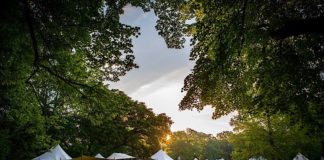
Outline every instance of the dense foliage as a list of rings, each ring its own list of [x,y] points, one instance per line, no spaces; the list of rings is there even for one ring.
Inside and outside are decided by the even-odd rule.
[[[211,135],[199,132],[196,131],[191,129],[187,129],[186,131],[178,131],[173,133],[169,143],[166,148],[166,149],[170,155],[173,159],[178,159],[180,156],[180,159],[184,159],[184,160],[197,158],[200,159],[218,159],[222,158],[229,159],[232,151],[232,146],[224,139],[218,139],[215,137]]]
[[[115,151],[123,151],[139,157],[148,156],[158,149],[164,136],[168,134],[171,121],[165,114],[156,115],[142,103],[134,101],[120,91],[109,90],[105,84],[116,81],[128,71],[137,67],[132,52],[132,38],[139,36],[139,28],[120,23],[119,18],[127,4],[140,7],[147,12],[151,3],[158,19],[156,28],[170,48],[182,48],[185,41],[185,36],[190,36],[192,47],[190,58],[197,63],[185,80],[183,91],[187,92],[180,104],[181,109],[196,109],[201,110],[208,104],[215,109],[213,119],[235,111],[239,114],[232,123],[238,130],[232,135],[222,134],[233,143],[234,151],[231,158],[237,159],[260,155],[272,159],[285,159],[298,152],[302,152],[311,158],[318,156],[318,147],[324,156],[324,35],[324,5],[322,0],[305,1],[281,0],[276,1],[252,0],[225,1],[221,0],[158,0],[150,2],[145,0],[95,1],[67,1],[13,0],[3,2],[0,8],[0,144],[0,159],[26,159],[34,157],[59,142],[72,155],[101,153],[106,154]],[[225,140],[214,140],[209,136],[194,131],[174,133],[174,140],[169,146],[170,153],[175,158],[180,155],[203,158],[214,158],[220,156],[228,159],[231,148]],[[310,144],[317,148],[311,150]]]
[[[324,5],[322,0],[304,1],[283,0],[273,1],[260,0],[262,1],[248,0],[229,1],[217,0],[156,0],[154,5],[156,14],[159,18],[156,28],[170,48],[181,48],[186,36],[190,36],[192,48],[190,58],[196,62],[191,74],[185,78],[183,90],[187,92],[180,104],[180,109],[196,109],[201,110],[207,105],[212,106],[215,110],[213,118],[218,118],[236,110],[242,119],[253,117],[258,118],[258,115],[266,113],[270,115],[280,112],[284,119],[287,114],[291,123],[300,123],[307,128],[307,134],[322,143],[322,155],[324,155],[324,79]],[[296,154],[298,149],[292,149]]]
[[[92,155],[98,152],[102,153],[106,156],[114,151],[122,151],[140,157],[148,156],[160,148],[160,139],[170,132],[171,119],[164,114],[156,115],[142,103],[134,101],[121,92],[107,89],[107,83],[114,81],[131,69],[138,66],[134,63],[134,57],[131,50],[133,37],[139,35],[139,28],[126,25],[119,22],[119,17],[123,12],[123,7],[128,4],[139,7],[146,11],[149,5],[146,0],[104,1],[83,1],[73,0],[65,1],[14,0],[10,1],[4,1],[0,7],[0,96],[0,159],[30,159],[44,152],[58,143],[73,156],[84,154]]]
[[[228,139],[233,146],[234,147],[232,155],[232,158],[240,160],[248,159],[252,157],[256,157],[261,156],[267,159],[293,159],[297,153],[301,153],[310,159],[320,159],[320,143],[318,138],[312,136],[307,133],[309,129],[307,126],[303,126],[301,122],[297,123],[291,123],[290,117],[280,114],[267,115],[265,114],[259,114],[261,115],[246,118],[242,120],[237,119],[232,121],[235,130],[234,134],[228,135]]]

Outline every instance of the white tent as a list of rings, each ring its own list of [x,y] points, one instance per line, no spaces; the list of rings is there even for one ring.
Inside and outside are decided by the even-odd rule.
[[[58,145],[52,149],[51,150],[51,151],[54,155],[56,159],[57,160],[68,160],[73,159],[60,147],[62,146]]]
[[[151,156],[151,159],[158,160],[174,160],[172,158],[167,155],[164,151],[160,150],[159,151],[155,153],[155,154]]]
[[[106,158],[111,160],[122,159],[131,159],[135,158],[135,157],[122,153],[114,153],[108,157]]]
[[[105,158],[99,153],[94,157],[97,158]]]
[[[300,153],[299,153],[292,159],[295,160],[309,160],[309,159],[305,157],[305,156]]]
[[[55,159],[54,155],[50,152],[45,152],[45,153],[33,159],[34,160],[55,160]]]
[[[69,160],[73,159],[59,146],[61,145],[57,145],[57,146],[51,149],[50,150],[50,151],[43,154],[33,159],[34,160]]]
[[[219,159],[215,159],[218,160],[226,160],[223,158]]]
[[[260,156],[258,157],[253,157],[248,160],[266,160],[264,157]]]

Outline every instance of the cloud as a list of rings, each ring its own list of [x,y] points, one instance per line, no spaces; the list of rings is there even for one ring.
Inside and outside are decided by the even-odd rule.
[[[230,119],[232,115],[222,117],[216,120],[212,120],[212,115],[213,109],[209,107],[200,112],[195,110],[191,111],[186,110],[184,111],[179,111],[178,105],[185,93],[181,93],[181,89],[183,85],[183,79],[189,71],[184,68],[181,68],[166,75],[156,80],[142,86],[131,94],[130,95],[133,99],[145,102],[148,107],[152,108],[155,113],[165,113],[173,119],[174,123],[171,128],[173,131],[182,130],[189,128],[195,129],[195,130],[211,134],[215,134],[221,132],[225,130],[232,130],[232,128],[229,124]]]
[[[163,38],[160,37],[154,27],[156,19],[155,15],[151,12],[145,13],[145,19],[139,17],[143,16],[143,12],[141,10],[134,7],[126,7],[125,13],[128,13],[121,17],[127,24],[134,25],[139,21],[137,25],[141,27],[141,34],[138,38],[134,38],[133,41],[134,47],[132,48],[134,52],[135,56],[135,62],[139,65],[139,69],[134,69],[128,72],[126,76],[122,77],[120,82],[115,83],[111,84],[111,88],[118,88],[122,90],[128,90],[130,94],[137,90],[141,87],[164,76],[182,68],[187,68],[189,71],[193,66],[193,62],[188,60],[189,56],[190,48],[189,43],[186,44],[184,49],[168,49]]]
[[[148,18],[148,14],[153,14],[149,12],[145,12],[139,7],[134,7],[130,5],[128,5],[124,7],[124,13],[121,17],[121,22],[127,24],[132,25],[136,25],[136,26],[140,25],[141,22],[147,18]]]
[[[140,67],[140,68],[132,70],[125,75],[119,82],[110,84],[110,88],[115,88],[123,91],[135,100],[143,102],[156,113],[165,113],[173,119],[174,123],[171,128],[173,131],[182,130],[189,128],[202,132],[213,134],[221,132],[225,130],[232,130],[232,126],[229,126],[229,122],[231,115],[222,117],[216,121],[211,119],[213,109],[209,107],[200,112],[195,110],[191,111],[179,111],[178,105],[185,94],[180,91],[183,86],[184,79],[191,71],[195,62],[189,61],[190,48],[189,43],[185,43],[185,48],[179,50],[175,49],[168,49],[163,39],[158,34],[154,27],[157,18],[155,16],[152,12],[145,13],[137,8],[127,6],[125,9],[125,13],[121,18],[124,23],[141,27],[141,34],[138,38],[134,39],[134,46],[133,48],[136,62]]]
[[[178,69],[171,72],[149,82],[141,86],[137,89],[132,92],[130,92],[130,95],[139,94],[143,96],[147,96],[151,94],[151,95],[158,91],[168,90],[168,88],[171,84],[171,86],[175,85],[178,87],[180,84],[181,88],[183,83],[182,83],[185,76],[188,75],[188,68],[185,67]],[[179,91],[176,92],[180,92],[180,89]]]

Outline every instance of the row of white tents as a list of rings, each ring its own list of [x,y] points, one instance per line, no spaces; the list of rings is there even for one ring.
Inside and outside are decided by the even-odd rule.
[[[72,160],[72,158],[62,149],[60,145],[57,145],[49,150],[49,151],[33,159],[34,160]],[[134,159],[135,157],[122,153],[114,153],[108,157],[106,158],[104,158],[99,152],[95,157],[95,158],[100,159],[108,159],[112,160],[127,159]],[[163,150],[160,150],[150,157],[152,158],[150,159],[157,160],[173,160],[171,157],[166,154]],[[300,153],[299,153],[292,159],[295,160],[310,160]],[[250,160],[267,160],[263,157],[262,156],[258,157],[254,157],[249,159]],[[223,160],[225,159],[221,159],[219,160]]]
[[[72,158],[62,149],[60,145],[57,145],[49,150],[49,151],[33,159],[34,160],[72,160]],[[104,158],[99,152],[95,157],[95,158],[100,159],[108,159],[112,160],[127,159],[134,159],[135,157],[122,153],[114,153],[108,157],[106,158]],[[174,160],[169,156],[164,152],[165,151],[160,150],[150,157],[152,158],[150,159],[157,160]]]

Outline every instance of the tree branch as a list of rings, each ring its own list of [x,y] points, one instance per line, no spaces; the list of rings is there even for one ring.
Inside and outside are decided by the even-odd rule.
[[[40,97],[37,92],[34,85],[33,86],[32,82],[28,81],[26,81],[27,85],[28,83],[32,89],[32,91],[34,94],[36,98],[38,103],[39,103],[40,106],[42,106],[42,104],[40,98]]]
[[[246,15],[246,11],[248,0],[244,0],[243,5],[241,10],[242,14],[241,19],[240,34],[241,38],[240,44],[242,49],[242,46],[245,40],[244,29],[245,31],[245,23]]]
[[[30,75],[25,82],[28,83],[29,83],[31,78],[39,71],[39,66],[36,66],[36,70],[35,68],[32,73]]]
[[[76,87],[73,85],[83,86],[81,87],[89,88],[93,88],[84,84],[80,83],[74,81],[59,75],[53,71],[48,67],[44,65],[40,64],[38,65],[43,68],[49,73],[59,79],[67,84],[79,92],[82,96],[87,97],[89,97],[85,95],[85,94]]]
[[[74,81],[59,75],[60,74],[58,74],[51,70],[52,69],[42,64],[39,64],[40,67],[45,69],[49,73],[54,76],[63,81],[67,83],[76,85],[88,88],[92,88],[91,87],[82,83],[76,82]]]
[[[30,11],[29,5],[27,1],[28,0],[23,0],[24,9],[25,13],[25,16],[29,31],[34,52],[34,61],[33,63],[35,68],[25,82],[28,83],[29,83],[30,79],[39,71],[39,65],[38,67],[39,61],[39,59],[40,55],[38,51],[37,42],[33,26],[32,24],[33,22],[31,14],[31,9]]]
[[[32,24],[33,22],[30,12],[31,14],[31,11],[29,7],[29,5],[27,1],[28,0],[23,0],[24,7],[25,13],[25,17],[28,25],[29,31],[31,38],[33,48],[34,52],[34,64],[36,67],[39,62],[39,57],[40,55],[38,51],[37,42],[33,26]]]
[[[88,86],[88,85],[71,80],[62,76],[58,74],[49,67],[45,66],[46,65],[41,64],[41,55],[38,49],[38,45],[36,37],[35,30],[33,26],[34,20],[33,22],[32,11],[30,8],[30,3],[29,5],[28,0],[22,0],[24,8],[26,22],[27,22],[29,33],[31,38],[32,46],[34,53],[34,60],[33,65],[34,69],[30,75],[25,82],[28,83],[30,83],[30,79],[32,79],[36,74],[39,71],[40,67],[44,69],[50,74],[54,76],[67,84],[79,92],[82,96],[86,97],[90,97],[88,96],[87,96],[75,85],[80,86],[86,88],[93,89],[93,87]],[[47,48],[48,46],[48,50],[50,49],[44,35],[41,33],[40,33],[42,40],[43,38],[44,44]]]

